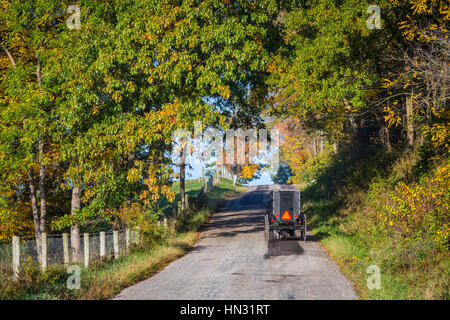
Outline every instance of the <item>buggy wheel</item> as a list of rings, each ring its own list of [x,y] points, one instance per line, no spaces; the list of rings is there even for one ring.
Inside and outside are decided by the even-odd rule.
[[[294,230],[290,230],[289,233],[289,238],[291,239],[295,239],[296,235],[295,237],[295,228]]]
[[[264,232],[265,240],[267,243],[270,239],[269,234],[269,227],[268,216],[266,213],[265,218],[265,225]]]
[[[303,214],[303,224],[301,234],[301,240],[306,241],[306,235],[307,229],[306,216],[307,215]]]

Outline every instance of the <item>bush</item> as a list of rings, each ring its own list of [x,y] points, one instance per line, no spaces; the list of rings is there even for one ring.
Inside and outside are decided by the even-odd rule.
[[[390,197],[391,199],[390,204],[386,205],[384,210],[378,213],[386,232],[398,233],[398,237],[407,239],[414,242],[419,241],[426,241],[434,243],[442,251],[448,250],[449,234],[450,190],[450,164],[448,163],[440,166],[432,172],[431,177],[419,184],[414,182],[409,185],[401,182],[396,186],[394,191]]]

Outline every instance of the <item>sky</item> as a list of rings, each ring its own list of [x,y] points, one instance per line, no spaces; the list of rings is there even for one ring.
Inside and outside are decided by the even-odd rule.
[[[202,167],[204,167],[200,164],[194,164],[193,163],[192,168],[186,168],[186,179],[188,180],[193,179],[197,179],[202,173]],[[267,173],[263,173],[259,179],[252,180],[248,185],[250,186],[265,185],[273,184],[273,182],[269,174]]]

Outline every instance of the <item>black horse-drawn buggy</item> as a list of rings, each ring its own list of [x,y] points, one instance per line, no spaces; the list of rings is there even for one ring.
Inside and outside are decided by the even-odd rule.
[[[265,238],[267,242],[274,239],[289,238],[295,238],[295,231],[299,229],[301,240],[306,241],[306,218],[305,214],[301,212],[300,202],[301,200],[300,191],[296,190],[274,190],[270,192],[270,204],[269,209],[265,217]]]

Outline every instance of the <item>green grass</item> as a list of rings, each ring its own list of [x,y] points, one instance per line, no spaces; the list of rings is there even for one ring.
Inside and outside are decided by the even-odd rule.
[[[176,181],[172,184],[171,188],[175,193],[175,197],[174,202],[169,202],[166,197],[161,198],[158,202],[160,208],[164,208],[165,212],[170,215],[171,210],[170,208],[177,205],[177,204],[180,199],[180,181]],[[206,179],[201,179],[200,181],[197,179],[190,180],[185,180],[185,191],[189,196],[191,198],[198,195],[204,187]]]
[[[197,192],[201,190],[204,186],[205,182],[205,179],[202,179],[201,178],[200,183],[198,179],[193,179],[191,180],[186,180],[185,183],[185,191],[188,192],[192,191]],[[180,191],[180,182],[178,181],[176,181],[172,184],[171,189],[178,195]]]
[[[53,266],[43,273],[34,267],[23,268],[19,280],[14,282],[9,275],[0,274],[0,299],[25,299],[29,300],[42,299],[109,299],[118,294],[121,290],[147,278],[159,271],[171,262],[181,257],[192,248],[198,237],[200,228],[204,225],[211,213],[219,209],[229,197],[243,191],[243,186],[234,186],[230,180],[221,179],[220,183],[213,188],[208,194],[204,208],[196,212],[190,212],[177,219],[175,224],[173,220],[169,220],[169,229],[173,232],[167,232],[167,237],[157,242],[151,241],[149,245],[132,248],[129,254],[118,259],[109,259],[93,262],[89,268],[81,270],[81,288],[77,290],[68,290],[66,283],[69,276],[63,266]]]

